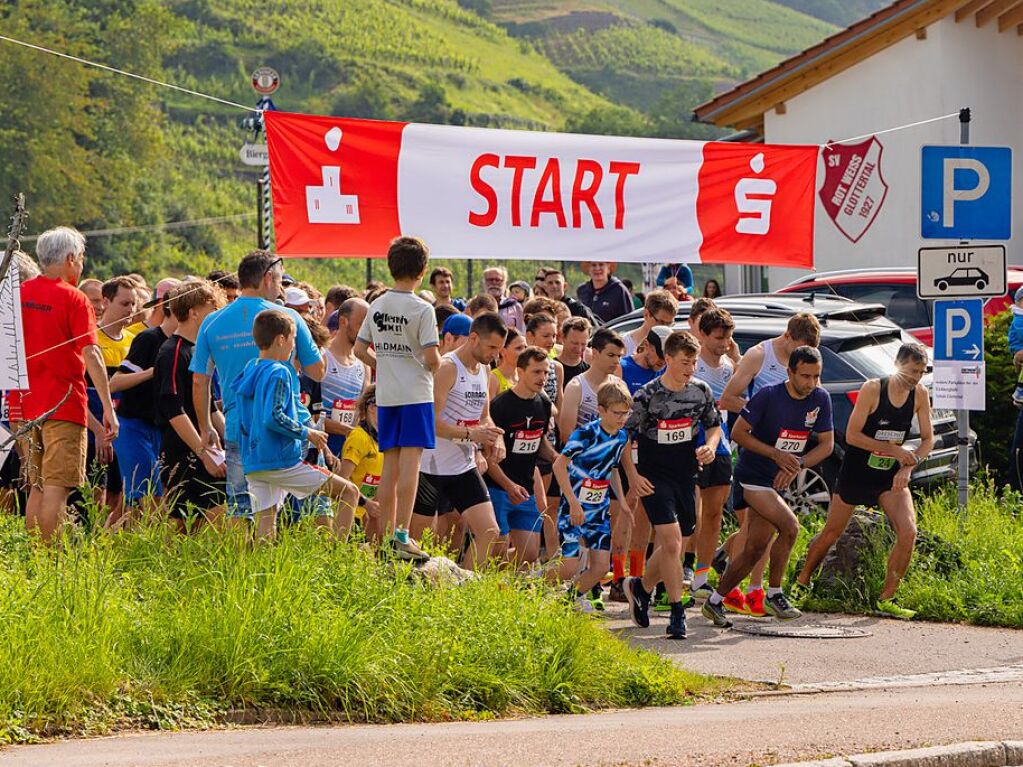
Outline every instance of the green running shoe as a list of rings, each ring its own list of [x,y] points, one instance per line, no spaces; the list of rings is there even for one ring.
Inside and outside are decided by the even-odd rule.
[[[889,617],[901,620],[912,620],[916,615],[916,611],[901,607],[892,599],[890,600],[879,600],[876,604],[876,608],[877,612]]]
[[[670,612],[670,605],[668,600],[668,596],[666,592],[662,592],[655,601],[653,608],[654,612],[664,613],[665,612]]]

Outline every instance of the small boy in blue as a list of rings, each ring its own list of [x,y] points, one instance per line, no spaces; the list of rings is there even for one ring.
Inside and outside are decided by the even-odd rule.
[[[631,412],[632,398],[620,382],[608,381],[597,392],[598,418],[574,430],[553,465],[553,473],[563,492],[558,522],[563,560],[559,576],[570,581],[569,595],[580,609],[587,612],[593,609],[583,595],[588,593],[609,570],[611,549],[610,493],[612,489],[618,498],[625,498],[617,468],[623,461],[623,453],[629,442],[628,434],[623,427]],[[630,458],[626,453],[624,464],[630,483],[637,487],[642,483]],[[581,545],[587,548],[586,569],[579,571]]]
[[[327,433],[310,427],[309,412],[301,407],[290,361],[295,348],[296,328],[294,320],[282,311],[268,308],[254,317],[252,334],[259,353],[258,359],[250,360],[232,384],[239,406],[241,458],[254,514],[257,536],[271,539],[276,533],[278,508],[289,493],[300,499],[315,495],[326,495],[341,502],[336,521],[325,515],[317,518],[318,524],[343,537],[350,529],[360,494],[355,485],[320,466],[305,463],[303,454],[307,441],[328,456]]]
[[[1013,296],[1014,303],[1011,308],[1012,318],[1008,333],[1008,342],[1009,350],[1013,357],[1013,362],[1019,372],[1017,382],[1012,398],[1013,404],[1018,408],[1023,408],[1023,366],[1016,358],[1017,353],[1023,351],[1023,287],[1019,287]]]

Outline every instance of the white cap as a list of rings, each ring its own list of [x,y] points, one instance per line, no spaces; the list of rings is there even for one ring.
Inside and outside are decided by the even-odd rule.
[[[285,291],[285,306],[305,306],[312,302],[312,301],[306,292],[300,288],[294,287],[288,287]]]

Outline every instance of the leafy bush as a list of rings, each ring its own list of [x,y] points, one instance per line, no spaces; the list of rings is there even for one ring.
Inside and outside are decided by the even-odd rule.
[[[971,427],[977,432],[981,451],[981,459],[989,468],[991,474],[997,485],[1003,485],[1009,481],[1010,450],[1014,432],[1014,428],[1019,412],[1012,404],[1011,399],[1017,376],[1008,348],[1007,339],[1008,328],[1011,321],[1011,312],[1007,311],[991,319],[986,325],[984,335],[987,394],[985,411],[971,413]]]
[[[999,493],[991,482],[973,482],[968,508],[960,510],[957,505],[955,484],[950,483],[934,494],[916,498],[919,534],[915,555],[898,593],[899,604],[916,611],[921,619],[1023,628],[1023,496],[1013,492]],[[871,611],[883,586],[888,552],[893,539],[889,528],[884,524],[872,535],[860,576],[854,581],[828,587],[816,582],[812,596],[804,604],[811,609],[859,613]],[[802,534],[793,556],[793,564],[800,560],[811,537],[822,524],[818,519]]]

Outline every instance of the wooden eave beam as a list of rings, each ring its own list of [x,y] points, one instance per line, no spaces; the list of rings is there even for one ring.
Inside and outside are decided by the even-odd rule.
[[[998,29],[1000,33],[1004,32],[1018,25],[1023,22],[1023,1],[1011,9],[998,17]]]
[[[955,11],[955,20],[957,23],[969,18],[993,0],[971,0],[967,4]]]
[[[1017,4],[1018,0],[996,0],[978,11],[976,15],[976,25],[979,29],[1002,14],[1009,10]]]

